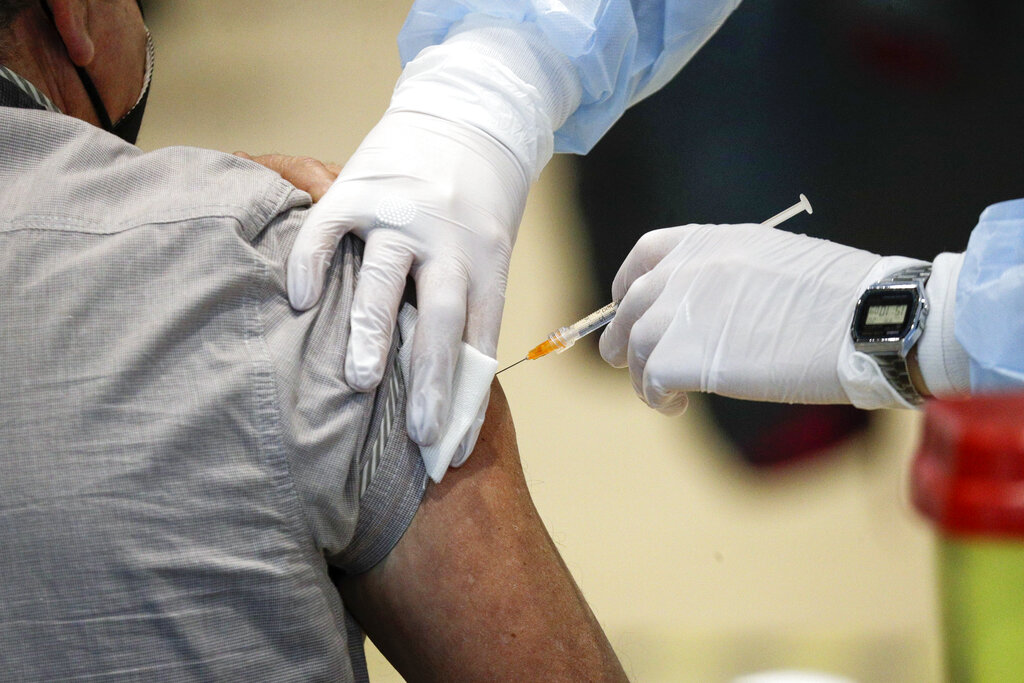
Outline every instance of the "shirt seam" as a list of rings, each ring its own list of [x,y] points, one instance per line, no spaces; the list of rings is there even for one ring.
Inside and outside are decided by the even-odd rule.
[[[308,198],[306,194],[281,178],[275,181],[273,186],[275,191],[273,199],[265,204],[261,202],[256,208],[263,214],[255,217],[263,228],[249,238],[250,243],[259,234],[278,216],[290,207],[290,200],[297,195],[302,195]],[[298,206],[303,202],[297,202],[294,206]]]
[[[274,218],[288,208],[301,206],[308,203],[308,195],[279,177],[268,187],[266,199],[254,205],[245,205],[226,203],[209,203],[198,206],[181,207],[139,216],[112,224],[104,220],[94,220],[71,214],[38,212],[22,214],[6,220],[0,219],[0,234],[29,230],[102,235],[122,234],[142,227],[208,219],[228,218],[238,221],[247,241],[251,243]],[[262,227],[251,234],[247,234],[245,218]]]
[[[264,377],[267,388],[265,399],[269,409],[273,414],[274,435],[280,461],[286,480],[287,494],[291,500],[296,523],[304,529],[309,544],[318,558],[321,557],[312,521],[306,512],[292,470],[291,454],[285,444],[283,414],[279,399],[279,385],[267,343],[266,329],[263,314],[263,298],[253,295],[251,299],[254,312],[254,321],[259,331],[258,337],[262,358],[265,363],[267,371]],[[270,223],[286,209],[288,201],[296,190],[292,185],[282,180],[274,184],[277,192],[261,222],[262,228],[248,238],[250,243],[261,233],[269,227]],[[259,285],[266,287],[270,279],[270,274],[266,264],[258,259],[254,259],[261,276]],[[249,286],[254,289],[254,283]]]
[[[299,532],[308,540],[303,545],[307,550],[304,561],[314,557],[322,561],[311,521],[304,511],[301,498],[291,470],[291,460],[284,433],[281,407],[278,398],[278,383],[271,354],[267,346],[266,326],[262,313],[263,300],[259,293],[268,286],[271,276],[266,264],[254,256],[253,262],[260,276],[250,279],[246,292],[247,306],[252,311],[250,320],[252,328],[247,336],[247,346],[250,341],[255,343],[250,355],[253,374],[253,388],[259,415],[268,419],[259,421],[259,438],[262,451],[273,467],[275,487],[287,502],[287,514],[294,531]],[[275,205],[280,207],[290,193],[286,191],[279,195],[280,200]],[[265,221],[257,235],[269,226]]]
[[[258,435],[263,456],[270,462],[274,473],[273,484],[288,503],[287,514],[294,531],[300,531],[307,541],[304,545],[308,559],[323,560],[317,549],[311,521],[305,513],[292,470],[292,463],[285,437],[281,406],[278,396],[279,384],[274,371],[273,360],[266,343],[266,327],[262,313],[263,299],[259,292],[268,288],[271,275],[266,263],[253,255],[252,261],[259,275],[249,281],[246,291],[247,307],[251,310],[250,325],[246,341],[248,346],[255,341],[250,353],[253,376],[253,390],[259,415],[268,419],[259,421]],[[274,184],[274,193],[268,197],[268,201],[258,206],[267,208],[257,229],[248,240],[250,244],[277,217],[287,208],[288,201],[297,189],[283,180]],[[246,225],[240,225],[244,233]]]
[[[136,229],[154,225],[173,224],[208,219],[229,219],[241,222],[244,218],[249,217],[264,225],[267,223],[265,216],[253,214],[252,210],[245,207],[230,205],[207,205],[202,209],[237,209],[233,212],[213,211],[165,216],[140,217],[129,222],[122,222],[113,227],[101,221],[95,221],[65,214],[33,214],[23,215],[7,221],[0,221],[0,233],[10,233],[22,231],[42,231],[102,235],[122,234]],[[58,221],[62,225],[54,225],[53,221]],[[265,212],[273,215],[272,211]],[[285,203],[281,201],[277,206]]]

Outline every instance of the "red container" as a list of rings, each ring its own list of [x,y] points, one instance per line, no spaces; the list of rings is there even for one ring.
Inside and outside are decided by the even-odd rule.
[[[912,489],[915,506],[946,534],[1024,539],[1024,395],[982,397],[961,401],[931,401],[926,408],[924,435],[913,465]]]
[[[926,409],[923,439],[912,466],[912,497],[917,508],[933,522],[939,534],[938,553],[947,675],[951,681],[1024,681],[1024,395],[979,397],[959,402],[930,402]]]

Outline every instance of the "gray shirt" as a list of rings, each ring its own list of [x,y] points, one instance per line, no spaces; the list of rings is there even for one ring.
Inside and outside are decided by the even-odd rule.
[[[0,680],[349,680],[363,677],[359,638],[328,575],[328,564],[349,574],[367,570],[386,555],[405,530],[420,502],[426,479],[418,451],[405,432],[403,383],[394,361],[376,393],[355,393],[342,379],[349,314],[362,246],[346,238],[333,264],[322,303],[306,313],[293,312],[286,299],[284,261],[310,198],[265,169],[230,155],[190,148],[170,148],[146,154],[87,124],[50,112],[0,107]]]

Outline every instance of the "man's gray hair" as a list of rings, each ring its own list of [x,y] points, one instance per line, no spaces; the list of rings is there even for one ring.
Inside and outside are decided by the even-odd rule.
[[[12,21],[21,13],[35,3],[35,0],[0,0],[0,63],[5,59],[9,48],[8,41],[8,30]]]
[[[8,28],[12,20],[23,11],[35,3],[34,0],[0,0],[0,30]]]

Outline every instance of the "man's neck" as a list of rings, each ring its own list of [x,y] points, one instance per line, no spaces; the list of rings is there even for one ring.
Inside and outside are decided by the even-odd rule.
[[[10,44],[15,46],[7,56],[4,65],[32,84],[47,97],[63,113],[95,123],[95,116],[93,112],[72,64],[68,58],[63,44],[42,11],[29,9],[16,18],[9,28]]]

